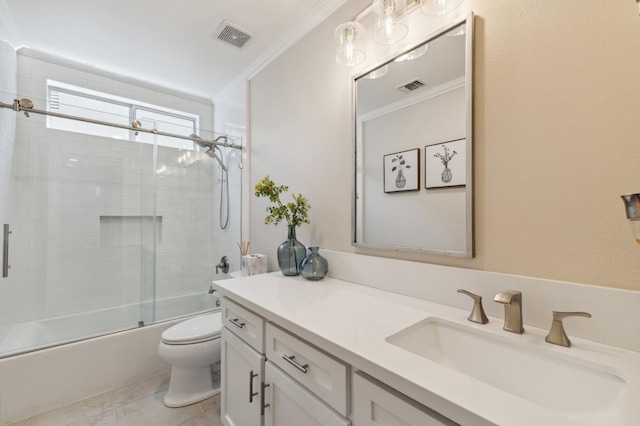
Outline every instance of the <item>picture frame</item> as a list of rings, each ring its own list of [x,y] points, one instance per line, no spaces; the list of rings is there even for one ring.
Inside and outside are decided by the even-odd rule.
[[[467,179],[466,172],[466,138],[454,140],[425,146],[425,190],[450,187],[462,187],[466,186]]]
[[[419,190],[420,170],[420,149],[416,148],[408,150],[389,154],[383,156],[383,185],[385,193],[390,193],[411,191],[415,191]]]

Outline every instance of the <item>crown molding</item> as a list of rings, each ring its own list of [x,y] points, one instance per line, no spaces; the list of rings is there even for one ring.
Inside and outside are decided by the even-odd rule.
[[[246,80],[250,80],[268,65],[298,41],[302,38],[334,12],[349,0],[317,0],[314,6],[276,43],[268,50],[246,68],[235,78],[222,89],[213,99],[214,104],[219,100],[227,96],[237,85]]]

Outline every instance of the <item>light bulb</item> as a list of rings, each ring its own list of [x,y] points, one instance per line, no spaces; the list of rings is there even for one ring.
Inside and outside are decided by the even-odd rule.
[[[336,52],[336,62],[341,65],[352,67],[358,65],[364,61],[366,57],[365,52],[359,47],[359,43],[365,31],[363,26],[356,22],[349,22],[339,25],[336,29],[335,35],[337,43]]]
[[[393,44],[403,39],[408,34],[407,17],[407,0],[374,0],[372,7],[372,17],[373,21],[372,25],[374,41],[379,44]]]

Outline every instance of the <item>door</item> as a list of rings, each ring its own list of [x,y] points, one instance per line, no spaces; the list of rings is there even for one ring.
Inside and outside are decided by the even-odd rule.
[[[223,326],[221,352],[222,370],[221,417],[224,426],[262,426],[262,420],[260,409],[260,402],[261,398],[260,391],[263,377],[265,357],[256,351]]]

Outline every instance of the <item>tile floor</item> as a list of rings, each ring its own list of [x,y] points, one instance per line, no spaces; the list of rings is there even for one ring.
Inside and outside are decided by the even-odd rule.
[[[169,372],[157,376],[56,409],[25,419],[10,423],[6,426],[86,426],[90,425],[101,426],[222,426],[220,418],[220,394],[199,403],[179,408],[167,408],[162,402],[168,388],[169,380]]]

